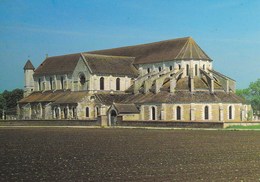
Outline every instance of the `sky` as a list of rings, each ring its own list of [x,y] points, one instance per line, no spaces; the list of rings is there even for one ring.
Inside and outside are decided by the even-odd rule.
[[[260,1],[256,0],[185,0],[104,0],[4,0],[0,0],[0,92],[17,88],[23,88],[24,82],[23,68],[27,60],[31,60],[36,69],[47,56],[54,56],[73,53],[153,42],[170,39],[191,36],[213,61],[213,68],[218,71],[236,80],[238,89],[247,88],[251,82],[256,81],[260,76]]]

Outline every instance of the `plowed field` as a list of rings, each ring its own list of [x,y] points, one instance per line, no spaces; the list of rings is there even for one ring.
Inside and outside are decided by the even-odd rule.
[[[133,129],[90,129],[56,128],[0,128],[0,181],[258,181],[260,178],[260,132],[254,131],[216,131],[194,130],[155,130]]]

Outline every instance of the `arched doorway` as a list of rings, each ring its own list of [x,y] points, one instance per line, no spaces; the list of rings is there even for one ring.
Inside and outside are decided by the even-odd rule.
[[[111,126],[113,126],[117,125],[117,112],[115,110],[111,110],[110,115],[110,122]]]

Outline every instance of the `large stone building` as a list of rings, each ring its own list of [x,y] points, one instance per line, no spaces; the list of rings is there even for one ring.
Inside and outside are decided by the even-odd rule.
[[[251,107],[235,94],[235,80],[232,79],[218,72],[213,69],[212,60],[196,43],[191,37],[187,37],[146,44],[110,49],[51,57],[47,57],[36,70],[28,59],[24,68],[25,78],[24,98],[18,102],[18,114],[21,119],[70,119],[93,120],[101,118],[103,124],[114,125],[118,116],[123,120],[145,121],[158,120],[167,122],[176,121],[221,121],[246,121]]]

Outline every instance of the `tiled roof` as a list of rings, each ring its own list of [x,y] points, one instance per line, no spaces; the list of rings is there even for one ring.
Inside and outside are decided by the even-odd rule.
[[[102,74],[121,75],[125,75],[129,76],[134,77],[138,76],[138,72],[136,68],[133,65],[134,58],[129,57],[117,56],[108,56],[93,54],[82,53],[82,54],[87,62],[87,63],[91,70],[94,74]]]
[[[81,91],[77,92],[73,91],[74,92],[70,92],[62,97],[58,98],[53,104],[70,104],[72,103],[77,104],[79,102],[85,97],[90,95],[89,93],[85,91]]]
[[[196,43],[191,37],[184,37],[186,38],[181,38],[163,41],[145,44],[117,48],[102,50],[92,51],[88,53],[106,55],[135,57],[135,64],[143,64],[159,62],[163,61],[178,60],[192,60],[190,59],[197,60],[212,60],[208,56]]]
[[[34,92],[28,96],[20,100],[18,103],[32,103],[36,102],[34,103],[41,102],[53,102],[59,98],[60,97],[62,97],[72,91],[67,90],[63,91],[65,90],[58,90],[54,92],[52,91],[47,91],[43,92],[39,91]]]
[[[81,99],[90,94],[87,93],[89,92],[73,92],[69,90],[56,90],[55,92],[51,91],[39,92],[41,91],[34,92],[28,96],[20,100],[18,103],[22,104],[31,103],[37,103],[50,102],[58,104],[59,104],[78,103]]]
[[[133,103],[137,104],[146,103],[195,103],[245,103],[245,101],[233,93],[226,93],[222,91],[217,91],[212,94],[208,91],[197,91],[192,94],[191,92],[187,91],[176,91],[175,93],[163,92],[165,91],[154,94],[156,93],[141,94],[133,95],[135,94],[130,94],[124,97],[126,98],[121,102],[126,103]]]
[[[25,65],[24,68],[24,70],[34,70],[35,69],[33,65],[30,60],[28,60]]]
[[[125,104],[119,103],[115,103],[113,104],[116,109],[118,112],[118,114],[136,114],[141,112],[137,109],[137,108],[135,104]]]
[[[173,93],[171,93],[167,91],[162,91],[156,94],[151,92],[146,94],[141,93],[137,94],[95,94],[103,104],[110,105],[114,104],[112,103],[130,104],[157,103],[188,103],[186,104],[193,103],[245,103],[245,101],[234,93],[227,93],[223,91],[216,91],[212,94],[208,91],[197,91],[192,93],[188,91],[176,91]]]
[[[121,93],[123,94],[118,94],[102,93],[96,93],[95,95],[99,102],[104,104],[107,105],[112,105],[114,103],[122,103],[123,100],[129,96],[129,94]]]
[[[46,58],[44,62],[36,69],[34,75],[37,76],[48,75],[61,74],[72,73],[74,70],[76,66],[81,55],[80,53],[75,53],[77,54],[73,54],[58,56],[50,57]]]

